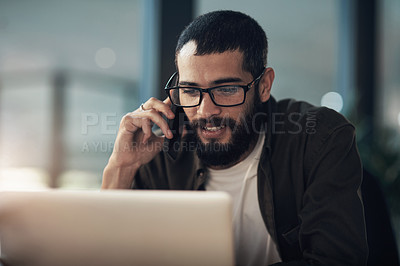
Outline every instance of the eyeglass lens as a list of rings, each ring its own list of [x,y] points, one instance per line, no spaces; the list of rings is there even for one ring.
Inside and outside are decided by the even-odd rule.
[[[222,105],[235,105],[240,104],[244,101],[245,93],[244,89],[239,86],[220,86],[222,87],[217,87],[210,90],[211,97],[215,104]],[[170,90],[170,94],[172,102],[179,105],[184,106],[194,106],[200,104],[201,98],[201,90],[196,88],[191,88],[179,87]]]

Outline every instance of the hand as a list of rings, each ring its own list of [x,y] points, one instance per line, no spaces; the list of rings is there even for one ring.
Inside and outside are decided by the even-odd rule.
[[[108,163],[104,170],[102,188],[108,189],[113,188],[130,188],[135,174],[139,167],[149,162],[162,150],[164,139],[166,137],[170,139],[173,137],[172,133],[165,119],[163,119],[162,114],[169,119],[173,119],[175,115],[171,110],[171,103],[168,97],[164,102],[155,98],[151,98],[139,108],[133,112],[127,114],[122,118],[113,151]],[[164,136],[156,136],[152,131],[152,127],[154,123],[158,125],[164,134]]]

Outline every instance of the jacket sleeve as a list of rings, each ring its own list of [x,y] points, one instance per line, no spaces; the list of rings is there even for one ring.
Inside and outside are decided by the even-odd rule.
[[[331,130],[326,136],[321,136],[313,140],[318,143],[308,152],[305,163],[306,176],[302,207],[299,213],[301,224],[299,232],[299,239],[300,247],[303,253],[303,257],[309,264],[334,265],[366,265],[368,254],[368,250],[362,200],[360,190],[362,179],[362,167],[355,141],[355,131],[353,126],[347,123]]]

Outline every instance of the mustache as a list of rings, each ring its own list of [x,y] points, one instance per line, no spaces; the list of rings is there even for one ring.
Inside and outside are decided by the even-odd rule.
[[[191,128],[194,129],[199,129],[203,128],[207,125],[216,126],[214,127],[224,126],[228,127],[233,130],[233,129],[237,128],[239,122],[232,119],[228,117],[211,117],[213,118],[205,119],[201,119],[193,120],[190,124]]]

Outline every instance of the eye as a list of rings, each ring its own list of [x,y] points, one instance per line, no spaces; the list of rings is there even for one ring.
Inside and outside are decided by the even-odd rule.
[[[197,96],[199,95],[199,91],[195,89],[191,88],[181,88],[181,90],[180,90],[182,94],[189,96]]]
[[[214,93],[226,95],[226,96],[233,95],[237,94],[241,87],[235,86],[228,86],[224,87],[216,88],[214,91]]]

